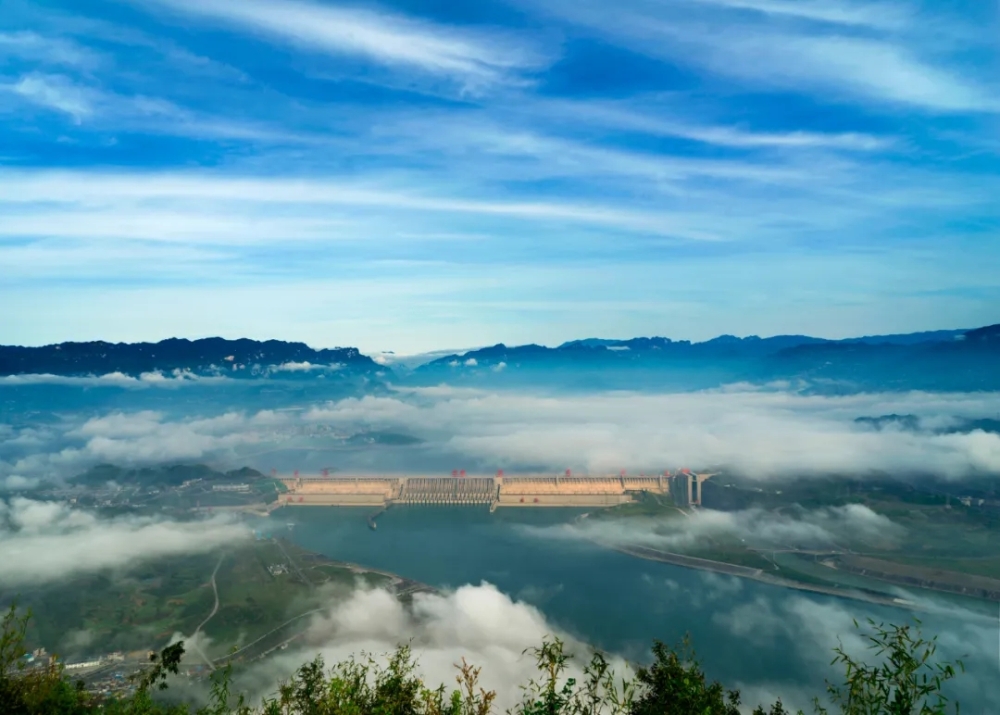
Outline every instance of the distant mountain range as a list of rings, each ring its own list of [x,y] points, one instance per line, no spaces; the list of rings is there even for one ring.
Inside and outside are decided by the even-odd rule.
[[[684,389],[706,388],[733,382],[808,381],[813,389],[829,392],[880,389],[926,389],[943,390],[1000,389],[1000,324],[972,330],[940,331],[831,340],[798,335],[763,338],[753,336],[742,338],[726,335],[699,343],[657,337],[622,340],[587,339],[568,342],[553,348],[536,345],[509,347],[503,344],[439,358],[417,368],[413,377],[426,382],[449,381],[461,384],[531,384],[573,388],[634,389],[645,386]]]
[[[246,467],[222,473],[203,464],[173,464],[149,467],[133,468],[101,463],[75,478],[77,483],[93,486],[113,482],[120,485],[136,485],[170,487],[176,487],[189,480],[201,480],[211,482],[240,481],[253,481],[264,479],[264,475],[256,470]]]
[[[1000,389],[1000,324],[972,330],[951,330],[830,340],[801,335],[739,338],[728,334],[703,342],[677,341],[662,337],[643,337],[621,340],[591,338],[567,342],[555,347],[498,345],[437,358],[408,370],[400,364],[398,373],[353,348],[315,349],[298,342],[209,339],[196,340],[170,339],[158,343],[114,344],[105,342],[67,343],[38,347],[0,346],[0,376],[35,374],[83,376],[117,373],[133,376],[146,374],[215,376],[282,379],[362,376],[376,383],[401,382],[418,385],[444,382],[483,387],[548,387],[562,389],[699,389],[740,381],[752,382],[797,381],[824,392],[890,389],[967,390]]]
[[[262,342],[248,339],[230,340],[215,338],[191,340],[173,338],[154,343],[69,342],[39,347],[0,346],[0,375],[49,374],[64,376],[103,375],[116,372],[135,377],[145,374],[191,374],[199,376],[225,376],[237,378],[313,376],[338,372],[374,374],[384,369],[355,348],[313,349],[303,343],[270,340]]]

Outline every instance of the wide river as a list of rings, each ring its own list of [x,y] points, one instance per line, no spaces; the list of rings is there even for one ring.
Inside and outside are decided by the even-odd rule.
[[[915,617],[910,611],[788,589],[636,558],[567,536],[567,525],[580,511],[556,509],[501,509],[492,514],[474,507],[394,507],[380,516],[376,532],[368,527],[366,520],[373,508],[295,507],[280,509],[267,520],[270,532],[288,534],[298,545],[334,558],[389,571],[442,589],[487,581],[514,599],[533,604],[553,624],[587,642],[636,660],[644,660],[653,638],[674,644],[688,632],[708,674],[729,686],[742,685],[749,696],[757,686],[784,694],[797,705],[808,695],[823,695],[825,677],[837,677],[828,665],[839,634],[850,645],[853,618],[902,623]],[[955,686],[965,714],[1000,714],[1000,620],[984,603],[970,610],[953,601],[937,599],[918,614],[925,634],[939,636],[942,654],[963,659],[968,669]]]

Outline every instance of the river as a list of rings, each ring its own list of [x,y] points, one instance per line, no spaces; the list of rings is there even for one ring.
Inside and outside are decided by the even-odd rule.
[[[581,512],[567,509],[501,509],[491,514],[483,507],[393,507],[379,517],[377,531],[369,529],[366,519],[374,509],[329,507],[283,508],[267,519],[270,532],[286,534],[303,547],[334,558],[390,571],[443,589],[488,581],[512,598],[534,604],[551,623],[581,639],[634,660],[644,660],[653,638],[675,644],[688,632],[708,675],[728,685],[786,693],[786,701],[801,702],[806,694],[822,695],[825,677],[837,677],[828,667],[837,635],[851,633],[851,618],[900,623],[913,619],[910,611],[806,592],[641,559],[566,536],[565,525]],[[941,652],[949,657],[964,657],[968,671],[953,691],[962,701],[963,713],[1000,714],[1000,633],[997,616],[981,606],[971,610],[957,606],[954,600],[936,599],[930,610],[919,613],[925,633],[941,636]]]

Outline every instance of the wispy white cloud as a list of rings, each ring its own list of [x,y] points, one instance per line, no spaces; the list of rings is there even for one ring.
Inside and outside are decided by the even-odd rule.
[[[804,292],[862,320],[860,302],[909,308],[878,311],[882,324],[922,312],[910,299],[917,283],[950,286],[933,320],[942,325],[972,300],[952,281],[956,234],[970,231],[965,271],[975,276],[992,262],[998,182],[972,152],[982,151],[992,117],[952,117],[987,109],[998,95],[985,69],[995,47],[955,41],[960,27],[975,41],[992,30],[928,3],[765,0],[635,0],[617,7],[594,0],[524,3],[522,12],[476,12],[496,25],[448,20],[446,7],[427,17],[386,6],[284,0],[161,0],[142,4],[142,30],[121,26],[113,4],[82,17],[72,6],[19,7],[28,31],[0,33],[0,112],[12,117],[7,166],[45,165],[69,156],[102,158],[90,168],[59,173],[13,171],[0,178],[0,262],[10,267],[0,286],[38,287],[38,300],[19,298],[34,317],[2,316],[6,333],[30,342],[53,336],[56,320],[33,312],[61,298],[51,317],[78,310],[86,281],[145,284],[134,300],[150,309],[153,290],[169,304],[190,305],[189,290],[220,312],[237,279],[281,276],[280,302],[306,284],[322,295],[342,295],[322,278],[350,267],[371,294],[400,295],[395,284],[412,281],[414,294],[428,295],[428,285],[461,286],[462,293],[438,292],[420,315],[438,315],[418,343],[400,318],[416,305],[377,300],[387,314],[356,316],[350,324],[390,336],[370,346],[425,350],[444,344],[517,339],[544,340],[554,325],[588,334],[623,325],[686,334],[702,329],[720,332],[793,314]],[[816,266],[847,251],[886,254],[906,246],[874,271],[856,300]],[[622,54],[613,69],[631,77],[618,86],[602,86],[588,64],[601,61],[609,43],[662,62]],[[753,311],[728,301],[729,288],[702,289],[724,272],[770,308]],[[476,296],[455,275],[488,281],[503,264],[510,291]],[[766,295],[732,275],[737,253],[748,272],[773,277]],[[602,321],[594,325],[596,301],[575,291],[583,280],[604,285]],[[186,322],[163,317],[163,330],[206,331],[200,311],[190,311]],[[809,314],[793,319],[798,330],[840,333],[848,318],[815,326]],[[525,266],[533,261],[560,273],[558,292]],[[636,272],[643,272],[647,296],[623,294]],[[807,95],[775,110],[773,90]],[[88,335],[116,328],[90,311]],[[492,87],[453,102],[456,87]],[[596,277],[577,266],[599,261],[605,271]],[[812,292],[802,290],[804,272],[818,279]],[[885,122],[884,113],[908,113],[906,121]],[[891,296],[874,285],[903,287]],[[253,330],[281,330],[278,320]],[[61,150],[38,151],[48,139]],[[687,283],[689,270],[706,271]]]
[[[622,131],[634,131],[656,136],[677,137],[724,147],[745,148],[809,149],[833,149],[853,151],[874,151],[891,147],[895,140],[890,137],[879,136],[863,132],[822,132],[798,130],[786,131],[755,131],[744,127],[698,122],[673,116],[678,111],[675,106],[663,106],[654,96],[642,100],[614,103],[596,101],[582,102],[544,102],[537,110],[548,111],[562,118]],[[651,112],[651,106],[659,110]]]
[[[497,468],[562,470],[568,468],[591,474],[670,470],[685,466],[701,469],[723,468],[768,481],[816,475],[887,473],[901,476],[928,473],[954,479],[1000,473],[1000,436],[984,432],[942,433],[935,430],[955,418],[979,418],[995,414],[996,394],[863,394],[846,397],[807,396],[780,390],[736,386],[726,389],[676,394],[599,393],[551,396],[442,387],[405,390],[391,396],[342,399],[292,412],[237,412],[175,419],[151,410],[108,411],[93,417],[75,417],[43,429],[16,428],[0,442],[0,479],[13,475],[25,478],[65,479],[98,463],[141,465],[160,462],[206,460],[268,469],[283,464],[254,464],[253,453],[278,449],[284,437],[295,436],[297,447],[309,450],[308,429],[321,424],[347,434],[363,430],[398,431],[425,439],[420,453],[406,456],[411,470],[445,456],[460,457],[469,468],[491,473]],[[760,515],[705,517],[704,530],[746,537],[749,532],[770,544],[783,537],[830,541],[847,532],[893,536],[892,527],[861,511],[790,517],[788,523],[768,522]],[[855,422],[856,417],[890,414],[916,414],[922,428],[873,430]],[[367,455],[364,470],[379,469],[379,459],[393,460],[392,453]],[[489,366],[458,363],[454,370],[490,370]],[[684,533],[662,532],[661,538],[683,543]],[[800,530],[802,519],[824,530]],[[316,441],[316,449],[329,448],[327,441]],[[520,369],[507,365],[504,373]]]
[[[306,361],[304,362],[287,362],[273,367],[272,370],[276,372],[291,372],[304,373],[319,372],[336,371],[344,367],[339,364],[314,364]]]
[[[30,311],[0,312],[0,326],[11,342],[42,344],[70,339],[157,340],[173,335],[205,335],[248,336],[304,341],[315,346],[358,345],[368,353],[389,349],[426,353],[444,345],[549,344],[595,334],[613,337],[654,334],[704,340],[724,332],[762,334],[803,333],[837,337],[996,323],[994,306],[1000,298],[994,277],[1000,270],[1000,252],[980,255],[971,264],[961,250],[942,255],[898,254],[873,246],[845,254],[794,251],[769,256],[749,270],[745,253],[726,257],[679,254],[666,265],[635,256],[559,265],[531,265],[519,255],[485,253],[484,261],[445,254],[435,265],[383,264],[356,245],[313,243],[303,246],[282,242],[281,259],[255,260],[242,254],[191,263],[185,254],[174,255],[172,244],[159,244],[155,251],[126,258],[89,250],[73,254],[77,265],[66,264],[58,244],[51,255],[25,254],[25,263],[6,261],[16,274],[0,277],[0,299],[32,306]],[[926,261],[933,261],[933,284],[940,293],[926,294]],[[782,286],[750,301],[744,297],[763,286]],[[322,266],[321,276],[310,271],[317,263]]]
[[[256,34],[309,49],[343,55],[358,55],[385,65],[400,66],[451,77],[473,87],[505,80],[522,71],[539,65],[540,57],[512,36],[498,37],[481,32],[459,30],[391,13],[357,8],[345,8],[291,0],[245,0],[235,3],[218,0],[158,0],[159,4],[190,14],[244,28]]]
[[[54,201],[92,207],[116,207],[117,212],[131,204],[171,200],[204,203],[211,200],[222,215],[206,217],[207,223],[241,221],[230,214],[240,204],[338,206],[352,208],[383,208],[433,213],[506,217],[526,220],[567,222],[696,239],[709,237],[687,228],[671,214],[623,207],[551,201],[478,199],[441,196],[383,185],[317,179],[273,178],[238,178],[200,174],[158,174],[133,175],[110,173],[8,172],[0,174],[0,185],[4,190],[0,202],[11,204],[49,203]],[[31,236],[47,230],[29,216],[21,219],[21,230]],[[135,213],[136,226],[150,228],[152,224]],[[71,234],[92,232],[95,228],[70,229]],[[192,219],[177,219],[177,226],[191,226]],[[9,232],[16,235],[16,226]]]
[[[433,686],[455,682],[455,664],[465,660],[482,671],[481,686],[498,692],[497,709],[513,708],[521,695],[519,687],[538,675],[534,660],[525,650],[537,647],[547,638],[558,635],[573,658],[567,664],[566,677],[583,678],[582,668],[588,658],[588,649],[580,641],[551,622],[533,605],[514,599],[486,582],[476,585],[464,585],[451,592],[415,595],[412,607],[404,606],[394,595],[382,590],[360,589],[336,599],[328,609],[314,617],[300,644],[253,668],[246,679],[256,691],[262,683],[273,683],[287,678],[305,660],[319,653],[328,663],[339,662],[360,652],[369,653],[379,660],[402,644],[409,644],[416,658],[418,675]],[[617,677],[628,677],[629,671],[624,660],[613,655],[608,658]]]
[[[37,373],[0,376],[0,386],[9,385],[58,385],[82,387],[116,387],[136,389],[152,386],[167,387],[175,387],[195,383],[210,383],[223,381],[227,378],[199,376],[189,372],[177,370],[170,374],[156,372],[142,373],[137,378],[120,372],[107,373],[103,375],[71,376]]]
[[[364,419],[382,428],[411,430],[429,440],[444,439],[447,448],[494,466],[544,465],[556,471],[569,467],[593,473],[614,473],[621,468],[660,470],[688,465],[724,466],[762,478],[819,473],[867,473],[870,469],[902,474],[923,470],[953,476],[1000,471],[1000,436],[979,432],[967,434],[867,430],[852,422],[857,416],[896,413],[926,416],[989,414],[993,396],[971,394],[937,395],[860,395],[848,398],[801,396],[786,392],[736,389],[665,395],[607,394],[554,398],[510,393],[457,396],[420,405],[390,398],[349,399],[309,413],[307,419],[341,425]]]
[[[10,214],[8,223],[0,230],[0,235],[31,237],[54,237],[70,239],[135,239],[144,241],[206,243],[221,245],[235,241],[242,244],[322,237],[325,241],[337,239],[350,224],[336,216],[294,217],[242,216],[233,211],[157,210],[144,210],[140,207],[124,205],[114,211],[68,209],[47,216],[32,212]],[[28,252],[24,247],[0,250],[14,258],[14,254]],[[211,257],[202,250],[197,257],[204,261]]]
[[[60,65],[88,71],[97,68],[101,63],[101,57],[92,50],[64,38],[44,36],[30,31],[0,32],[0,60],[14,58],[35,62],[41,65]]]
[[[702,509],[690,515],[675,514],[666,518],[636,518],[625,520],[588,520],[552,527],[531,528],[527,530],[544,538],[588,539],[616,545],[638,545],[674,552],[689,552],[719,540],[735,543],[737,539],[753,549],[785,549],[866,548],[892,548],[898,546],[907,531],[887,517],[859,504],[810,510],[792,507],[780,513],[755,508],[737,511],[721,511]]]
[[[93,114],[96,97],[94,92],[61,75],[49,75],[34,73],[21,78],[16,82],[0,85],[0,89],[17,95],[37,105],[69,115],[78,124]]]
[[[438,117],[414,120],[404,127],[396,127],[397,136],[405,137],[407,146],[433,151],[437,154],[480,158],[483,154],[488,154],[502,173],[505,161],[512,162],[511,173],[530,171],[539,178],[563,176],[596,180],[612,180],[625,177],[651,183],[668,193],[683,191],[682,183],[689,180],[709,179],[757,184],[800,185],[811,175],[804,166],[789,162],[780,163],[768,158],[692,158],[664,152],[646,152],[611,146],[596,146],[590,142],[558,136],[526,128],[511,128],[492,122],[469,121],[462,118]],[[717,143],[752,142],[751,137],[721,130],[706,129],[702,137]],[[795,138],[775,136],[770,139],[772,144],[783,142],[789,146]],[[814,146],[820,144],[819,137],[804,137],[800,144],[811,140]],[[527,168],[523,162],[527,159],[537,162]],[[827,171],[832,173],[837,166],[831,161]],[[757,146],[763,146],[768,139],[760,137]],[[857,144],[861,138],[855,136],[852,143]],[[841,137],[840,143],[852,141]],[[393,135],[385,131],[387,140]]]
[[[4,545],[4,557],[0,562],[0,580],[7,586],[19,586],[60,581],[77,575],[126,566],[151,558],[188,553],[201,553],[246,539],[249,535],[246,527],[229,519],[217,517],[207,520],[182,523],[160,518],[127,516],[103,520],[93,513],[56,502],[46,502],[15,497],[7,501],[0,500],[0,537]]]
[[[740,10],[747,10],[767,15],[788,17],[840,25],[855,26],[886,30],[893,30],[905,27],[913,20],[913,13],[903,4],[882,2],[860,3],[834,0],[689,0],[699,3]]]
[[[106,132],[132,132],[175,136],[206,140],[228,139],[277,145],[318,145],[326,141],[321,135],[286,130],[263,123],[248,122],[192,110],[156,96],[118,93],[66,76],[34,72],[0,85],[0,90],[22,98],[25,102],[67,114],[75,124]]]
[[[824,93],[838,99],[859,99],[868,103],[905,105],[935,112],[1000,112],[996,85],[987,74],[978,77],[957,69],[947,48],[939,48],[922,33],[901,37],[894,33],[854,34],[846,30],[836,35],[807,24],[775,23],[774,16],[827,21],[873,30],[900,23],[906,12],[877,7],[837,6],[825,3],[803,5],[763,0],[706,0],[664,7],[644,2],[626,9],[593,2],[559,2],[548,8],[560,16],[647,55],[683,63],[760,88],[792,89],[811,94]],[[719,17],[718,9],[731,10],[736,8],[760,10],[754,18]]]
[[[908,49],[888,42],[848,37],[814,37],[797,39],[773,38],[763,40],[747,39],[742,44],[716,54],[718,69],[725,61],[737,59],[736,53],[746,56],[753,55],[757,61],[755,69],[734,67],[733,71],[756,75],[762,67],[777,84],[805,82],[855,92],[874,100],[887,99],[912,106],[947,112],[998,112],[1000,108],[996,87],[980,84],[976,80],[923,61]]]

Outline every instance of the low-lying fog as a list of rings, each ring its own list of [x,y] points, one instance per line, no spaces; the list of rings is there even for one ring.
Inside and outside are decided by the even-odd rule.
[[[882,393],[834,397],[801,394],[784,388],[737,385],[721,389],[673,394],[608,393],[549,396],[444,387],[397,389],[388,395],[314,402],[301,395],[281,409],[263,409],[248,395],[231,396],[224,385],[174,385],[170,388],[116,389],[113,398],[79,409],[56,404],[47,415],[12,413],[0,430],[0,486],[21,490],[41,480],[65,480],[97,463],[128,465],[202,461],[229,468],[249,465],[264,471],[331,467],[369,472],[465,469],[490,474],[499,469],[615,473],[620,469],[653,472],[680,467],[721,468],[763,479],[819,473],[925,473],[956,479],[1000,473],[1000,434],[961,428],[965,421],[995,417],[1000,403],[997,393]],[[367,431],[398,432],[424,441],[417,446],[345,450],[335,437]],[[880,428],[854,420],[891,414],[913,416],[908,422],[886,423]],[[172,401],[167,409],[148,409],[150,392],[170,390]],[[200,392],[194,415],[184,411],[184,391]],[[218,389],[214,405],[204,394]],[[59,386],[68,393],[84,388]]]
[[[140,465],[199,461],[224,470],[248,465],[264,472],[335,468],[367,472],[525,470],[650,473],[680,467],[723,469],[764,480],[834,473],[932,474],[955,480],[1000,474],[1000,435],[964,425],[996,416],[1000,400],[997,393],[880,393],[837,397],[800,394],[786,386],[736,385],[721,389],[672,394],[607,393],[546,396],[447,387],[396,389],[382,395],[334,400],[310,399],[309,389],[265,409],[245,392],[230,392],[226,383],[167,378],[138,385],[119,376],[117,385],[69,378],[0,383],[4,411],[0,426],[0,501],[0,581],[7,590],[122,566],[157,556],[205,551],[246,538],[247,529],[231,518],[185,521],[165,517],[122,515],[106,518],[76,507],[40,501],[33,491],[46,485],[71,484],[74,476],[97,464]],[[329,611],[314,618],[306,645],[263,664],[255,682],[282,675],[318,651],[332,661],[357,651],[386,652],[401,642],[412,642],[425,674],[433,681],[451,681],[454,663],[463,657],[484,668],[484,684],[510,693],[531,674],[531,661],[522,652],[548,635],[561,634],[579,651],[579,641],[552,624],[538,608],[486,583],[469,583],[435,596],[420,596],[410,612],[384,592],[363,588],[331,599]],[[730,513],[704,511],[689,519],[658,524],[594,525],[545,529],[538,539],[589,537],[573,530],[598,529],[601,537],[675,548],[709,534],[776,544],[791,542],[824,546],[855,536],[892,541],[899,527],[863,506],[791,511],[779,517],[752,510]],[[782,634],[801,644],[798,656],[828,675],[830,650],[840,640],[852,653],[862,651],[851,622],[858,611],[850,601],[824,601],[789,592],[780,598],[760,597],[734,605],[721,599],[712,619],[733,638],[763,645]],[[944,652],[984,661],[996,661],[996,622],[964,611],[955,630],[939,633]],[[768,682],[740,682],[750,703],[773,698],[779,690],[788,705],[806,707],[814,691],[791,691]],[[409,446],[346,447],[341,438],[363,432],[392,432],[422,440]],[[735,580],[699,573],[695,588],[700,601],[743,587]],[[49,410],[26,409],[2,392],[15,389],[31,403],[29,390],[44,390]],[[877,427],[855,419],[894,414],[914,417]],[[930,612],[947,614],[952,607],[929,602]]]

